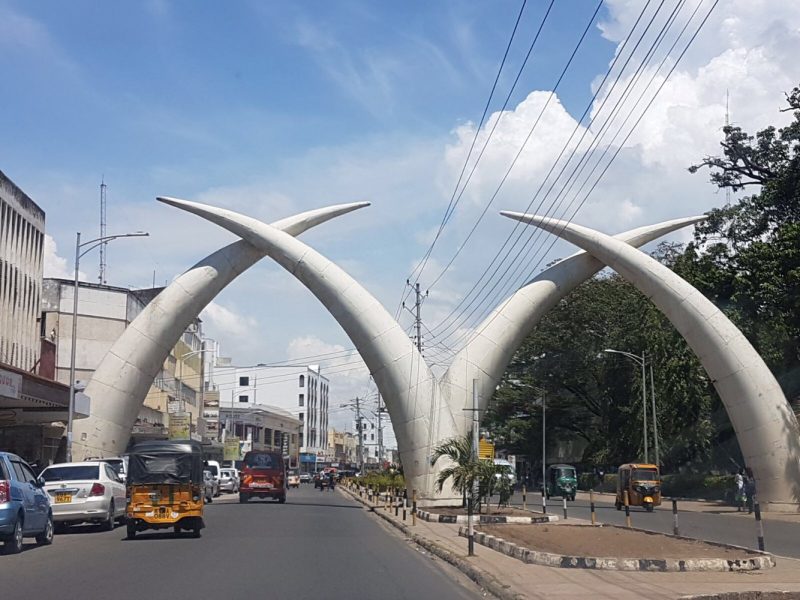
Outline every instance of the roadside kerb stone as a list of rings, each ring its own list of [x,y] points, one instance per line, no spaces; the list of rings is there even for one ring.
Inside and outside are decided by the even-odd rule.
[[[527,517],[519,516],[483,515],[473,515],[477,518],[476,522],[487,524],[536,524],[554,522],[558,521],[560,517],[553,515]],[[447,515],[418,510],[417,513],[417,518],[429,522],[434,522],[452,524],[467,524],[469,517],[466,515]]]
[[[406,525],[380,510],[375,510],[380,506],[371,504],[365,499],[361,498],[351,490],[343,486],[339,486],[339,488],[406,535],[411,541],[458,569],[482,588],[500,600],[524,600],[525,596],[512,592],[487,571],[483,570],[438,544],[418,534],[414,533],[410,526]]]
[[[550,553],[532,550],[492,535],[477,531],[473,533],[475,542],[526,563],[552,567],[594,569],[628,571],[684,572],[691,571],[719,571],[723,572],[760,570],[775,567],[775,561],[772,555],[749,550],[747,551],[761,555],[750,558],[733,560],[710,558],[688,559],[649,559],[573,556]],[[467,527],[459,527],[459,536],[468,537]],[[737,549],[741,547],[716,543],[712,545]]]
[[[679,600],[800,600],[800,592],[794,591],[763,591],[753,590],[755,591],[727,592],[717,594],[699,595],[691,595],[681,596]]]

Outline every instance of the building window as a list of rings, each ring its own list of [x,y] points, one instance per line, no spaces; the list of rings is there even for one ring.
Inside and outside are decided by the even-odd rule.
[[[304,422],[305,413],[299,413],[299,420],[302,422]]]
[[[249,402],[249,396],[247,395],[239,395],[238,400],[240,402],[246,403]]]
[[[305,377],[302,373],[299,377],[299,387],[302,388],[305,386]]]
[[[249,386],[249,376],[240,376],[239,379],[239,386]]]
[[[373,441],[374,441],[375,437],[374,434],[371,434],[370,436],[370,440]]]
[[[302,407],[304,406],[304,402],[305,398],[304,399],[304,394],[299,394],[299,399],[298,397],[299,402],[299,406]]]

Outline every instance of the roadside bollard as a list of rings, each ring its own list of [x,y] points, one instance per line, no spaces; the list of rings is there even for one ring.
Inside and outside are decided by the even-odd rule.
[[[545,514],[547,513],[546,496],[545,488],[543,486],[541,493],[542,509],[542,513]]]
[[[567,510],[567,498],[565,497],[562,498],[563,502],[563,512],[564,518],[566,521],[568,517]]]
[[[414,488],[414,490],[412,490],[412,525],[416,525],[417,502],[417,492]]]
[[[399,514],[399,506],[400,504],[396,489],[395,490],[395,494],[393,498],[394,500],[394,514],[396,518]]]
[[[404,489],[403,492],[402,502],[403,504],[402,517],[403,521],[406,521],[407,505],[407,489]]]
[[[593,491],[591,488],[589,492],[590,496],[590,503],[591,519],[592,525],[596,525],[596,516]]]
[[[680,536],[679,529],[678,511],[677,504],[677,500],[672,498],[673,527],[673,534],[676,536]]]
[[[524,484],[522,487],[522,506],[523,510],[526,510],[526,487]]]
[[[631,529],[631,520],[630,516],[629,501],[628,492],[626,489],[624,492],[624,501],[626,520],[626,526]]]
[[[754,506],[755,517],[757,525],[758,547],[760,551],[765,552],[765,547],[763,525],[761,517],[760,505],[755,497],[753,500]]]

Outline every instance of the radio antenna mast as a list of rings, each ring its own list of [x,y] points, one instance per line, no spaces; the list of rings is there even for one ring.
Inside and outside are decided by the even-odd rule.
[[[102,238],[107,235],[106,200],[106,185],[103,178],[101,179],[100,192],[100,237]],[[107,263],[106,250],[107,242],[102,242],[99,246],[99,269],[98,280],[101,285],[106,285],[106,273]]]

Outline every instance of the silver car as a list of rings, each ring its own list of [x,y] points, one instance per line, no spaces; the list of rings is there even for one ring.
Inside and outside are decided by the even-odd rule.
[[[220,470],[219,481],[219,485],[220,491],[234,493],[238,493],[239,489],[239,478],[236,469],[230,468],[223,468]]]
[[[53,464],[43,470],[40,476],[45,482],[44,489],[50,498],[55,525],[62,530],[73,524],[89,522],[101,524],[104,530],[112,530],[116,521],[121,522],[125,519],[126,499],[126,491],[124,485],[114,469],[107,462],[97,461],[89,462]]]

